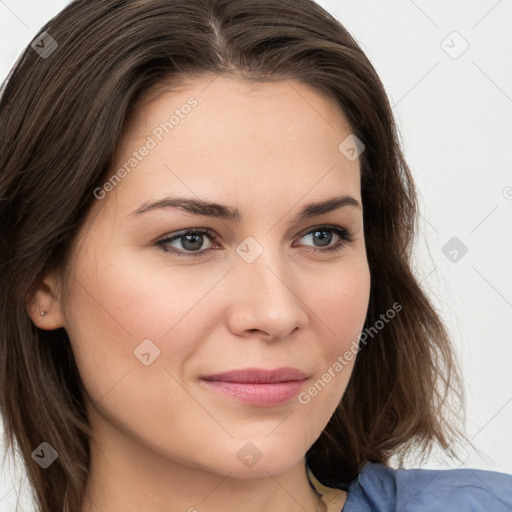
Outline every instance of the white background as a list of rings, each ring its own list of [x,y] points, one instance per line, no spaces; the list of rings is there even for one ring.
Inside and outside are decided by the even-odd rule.
[[[357,40],[372,62],[383,82],[392,103],[401,134],[404,150],[419,189],[421,217],[415,256],[416,271],[446,323],[457,347],[466,384],[468,417],[467,433],[481,453],[470,452],[462,466],[512,473],[512,378],[512,107],[512,0],[460,0],[448,2],[441,0],[395,0],[384,2],[376,0],[319,0],[320,4],[340,20]],[[0,0],[0,76],[3,80],[22,50],[39,32],[39,27],[69,3],[62,0]],[[16,486],[25,481],[24,472],[6,463],[0,475],[0,511],[13,512],[16,508]],[[441,250],[452,237],[457,237],[469,250],[454,263]],[[458,468],[440,455],[434,455],[424,468]],[[21,502],[30,510],[25,485]],[[467,43],[469,48],[458,56]]]

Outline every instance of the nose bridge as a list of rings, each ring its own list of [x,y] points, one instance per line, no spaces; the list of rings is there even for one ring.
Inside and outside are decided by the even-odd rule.
[[[283,252],[281,246],[276,242],[272,241],[272,236],[268,235],[264,237],[260,235],[257,239],[251,236],[248,237],[235,249],[241,261],[237,261],[238,271],[242,274],[242,278],[250,280],[252,287],[274,292],[275,296],[287,297],[291,292],[289,283],[291,274],[290,267],[290,263],[285,260],[286,256]]]
[[[247,237],[236,249],[238,257],[235,261],[235,279],[238,286],[233,296],[234,307],[237,312],[234,317],[233,326],[234,330],[257,330],[264,331],[273,337],[284,337],[299,327],[303,326],[307,319],[302,301],[295,289],[290,264],[286,259],[286,255],[279,244],[271,242],[272,236],[260,236],[258,241],[255,237]]]

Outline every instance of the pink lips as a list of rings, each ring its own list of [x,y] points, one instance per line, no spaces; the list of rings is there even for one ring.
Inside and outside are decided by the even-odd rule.
[[[273,406],[281,404],[296,396],[307,379],[307,374],[295,368],[286,367],[273,370],[253,368],[235,370],[218,374],[214,374],[201,377],[202,384],[213,390],[255,406]]]

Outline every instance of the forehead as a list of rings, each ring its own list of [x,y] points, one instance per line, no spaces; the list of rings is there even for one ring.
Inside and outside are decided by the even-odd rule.
[[[224,146],[241,138],[253,135],[260,140],[272,140],[277,144],[289,138],[318,138],[330,135],[337,139],[341,133],[350,132],[350,127],[340,106],[334,99],[317,89],[296,80],[286,80],[255,82],[233,76],[219,76],[206,75],[187,79],[182,78],[176,84],[162,83],[147,91],[133,108],[121,142],[127,142],[145,135],[158,126],[167,124],[166,137],[168,143],[172,145],[172,139],[185,143],[185,135],[189,136],[190,144],[201,136],[211,141],[217,148],[219,141]],[[189,107],[192,100],[195,107]]]
[[[145,147],[143,159],[139,156],[126,178],[115,187],[116,195],[121,193],[132,202],[136,197],[151,196],[162,191],[183,192],[190,196],[244,200],[278,194],[281,202],[296,201],[309,189],[316,189],[306,199],[315,200],[315,195],[323,198],[334,189],[359,197],[359,161],[350,161],[339,151],[339,144],[352,132],[339,104],[316,89],[297,81],[253,82],[219,76],[191,79],[174,86],[164,84],[143,96],[132,112],[117,149],[112,173],[134,159],[134,153]]]

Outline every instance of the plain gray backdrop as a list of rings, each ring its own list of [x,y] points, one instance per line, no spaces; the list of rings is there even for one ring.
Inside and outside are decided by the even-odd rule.
[[[468,415],[467,434],[482,453],[468,452],[464,464],[454,464],[440,452],[434,453],[424,468],[472,467],[512,473],[512,443],[510,436],[512,419],[512,142],[512,0],[447,1],[395,0],[384,2],[376,0],[319,0],[319,4],[332,13],[355,37],[374,65],[386,88],[399,126],[404,151],[419,190],[421,217],[415,253],[415,269],[447,325],[456,345],[466,385]],[[62,0],[0,0],[0,76],[3,80],[25,46],[33,40],[43,24],[69,3]],[[16,511],[16,492],[21,484],[21,510],[31,510],[24,471],[7,462],[0,475],[0,511]]]

